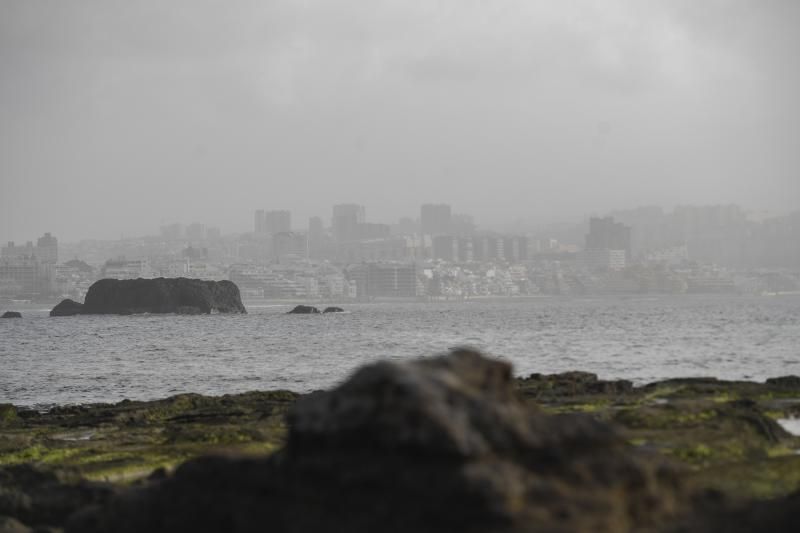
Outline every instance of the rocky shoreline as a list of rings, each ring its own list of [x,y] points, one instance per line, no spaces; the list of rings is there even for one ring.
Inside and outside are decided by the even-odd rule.
[[[0,531],[445,531],[779,531],[800,517],[800,441],[776,421],[800,416],[800,378],[791,375],[762,383],[695,379],[673,379],[636,387],[626,380],[605,381],[583,371],[513,379],[509,365],[466,350],[408,363],[379,363],[363,367],[337,389],[301,396],[287,391],[255,392],[215,397],[187,394],[156,401],[57,407],[43,413],[0,404]]]

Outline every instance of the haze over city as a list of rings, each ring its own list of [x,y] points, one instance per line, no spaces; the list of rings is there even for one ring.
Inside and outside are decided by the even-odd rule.
[[[330,205],[347,201],[368,206],[370,220],[392,224],[427,202],[448,202],[486,227],[527,220],[579,217],[637,205],[740,204],[755,212],[785,213],[800,208],[798,70],[800,4],[792,1],[663,2],[624,0],[571,3],[428,1],[260,2],[19,2],[2,0],[0,26],[0,242],[32,240],[51,230],[63,241],[149,234],[162,223],[202,221],[228,232],[251,230],[253,209],[291,209],[296,221],[330,216]]]

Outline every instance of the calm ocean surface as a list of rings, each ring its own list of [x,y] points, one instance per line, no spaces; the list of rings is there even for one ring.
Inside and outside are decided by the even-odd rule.
[[[300,392],[329,387],[348,376],[358,365],[381,358],[403,359],[439,353],[457,345],[471,345],[513,362],[518,376],[536,372],[550,373],[576,369],[594,372],[605,378],[628,378],[640,383],[669,377],[694,376],[761,380],[775,375],[800,374],[800,296],[766,297],[682,297],[582,299],[542,299],[494,302],[349,304],[346,313],[321,315],[285,315],[291,306],[248,306],[248,315],[175,316],[171,315],[47,317],[48,309],[22,310],[24,319],[0,319],[0,401],[29,406],[159,398],[187,391],[213,395],[259,389],[288,389]]]

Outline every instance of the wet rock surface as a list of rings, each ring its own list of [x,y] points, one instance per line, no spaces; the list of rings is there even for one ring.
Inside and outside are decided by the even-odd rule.
[[[332,307],[326,307],[323,311],[323,313],[341,313],[345,310],[340,307],[330,306]]]
[[[0,318],[22,318],[22,316],[20,312],[12,311],[5,311]]]
[[[51,316],[65,316],[77,314],[114,314],[161,313],[208,314],[212,312],[227,313],[247,313],[242,303],[238,287],[231,281],[210,281],[182,278],[139,279],[132,280],[103,279],[96,282],[88,289],[83,306],[70,300],[64,300],[51,311]]]

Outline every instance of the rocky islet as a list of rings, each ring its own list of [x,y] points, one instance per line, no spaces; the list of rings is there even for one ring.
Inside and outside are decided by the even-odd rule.
[[[61,302],[51,310],[50,316],[70,316],[82,314],[116,314],[120,315],[146,313],[209,314],[212,312],[227,313],[246,313],[238,287],[231,281],[211,281],[183,278],[166,278],[144,279],[140,278],[131,280],[102,279],[92,284],[88,290],[83,304],[68,299]]]

